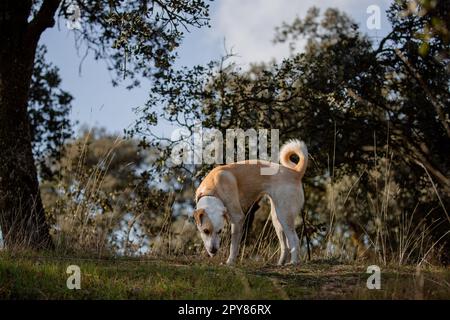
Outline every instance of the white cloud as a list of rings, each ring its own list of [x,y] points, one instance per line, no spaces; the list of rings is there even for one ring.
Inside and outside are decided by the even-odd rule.
[[[383,15],[392,0],[383,0],[379,1],[371,0],[255,0],[220,0],[212,14],[210,34],[214,42],[221,41],[225,37],[227,49],[231,49],[240,57],[238,61],[244,64],[260,61],[268,61],[274,58],[278,60],[289,55],[288,44],[280,44],[274,45],[272,41],[275,33],[275,27],[279,26],[284,22],[292,22],[296,16],[304,17],[308,9],[313,6],[317,6],[323,10],[329,7],[335,7],[347,13],[357,21],[364,31],[368,15],[366,11],[368,6],[375,4],[380,6]],[[386,30],[388,24],[383,16],[382,26]],[[382,34],[384,30],[380,30],[377,35]]]

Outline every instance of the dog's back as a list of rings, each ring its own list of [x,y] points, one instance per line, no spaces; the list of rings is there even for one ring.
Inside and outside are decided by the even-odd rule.
[[[236,182],[241,205],[244,211],[249,207],[264,194],[270,194],[279,188],[286,188],[298,189],[301,184],[301,176],[298,171],[278,164],[259,160],[247,160],[220,166],[215,168],[207,175],[198,188],[196,194],[196,198],[206,195],[219,196],[218,190],[222,190],[226,193],[225,187],[218,178],[227,172],[231,174],[233,177],[237,177]],[[275,174],[265,175],[261,175],[261,169],[268,168],[274,168],[278,167]]]

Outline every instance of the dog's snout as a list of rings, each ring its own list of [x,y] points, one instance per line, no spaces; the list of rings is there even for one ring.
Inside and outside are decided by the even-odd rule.
[[[214,247],[209,250],[212,255],[213,253],[213,255],[217,253],[217,248]]]

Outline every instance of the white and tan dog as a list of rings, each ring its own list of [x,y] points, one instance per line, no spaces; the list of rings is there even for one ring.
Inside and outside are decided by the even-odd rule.
[[[196,199],[197,205],[194,215],[195,221],[206,249],[210,256],[215,256],[220,246],[220,235],[227,219],[231,225],[231,241],[230,254],[226,264],[233,264],[238,256],[240,241],[242,236],[245,213],[255,202],[260,200],[262,196],[268,196],[271,203],[271,217],[281,246],[279,265],[285,264],[288,256],[287,247],[291,255],[291,263],[295,265],[298,261],[299,239],[295,230],[295,216],[300,213],[304,203],[304,196],[302,184],[302,178],[306,170],[308,159],[308,152],[305,144],[298,140],[291,140],[280,149],[280,161],[282,165],[260,160],[249,160],[220,166],[213,169],[205,178],[196,191]],[[261,169],[276,166],[277,174],[269,175],[261,175]],[[296,163],[290,159],[294,154],[300,160]]]

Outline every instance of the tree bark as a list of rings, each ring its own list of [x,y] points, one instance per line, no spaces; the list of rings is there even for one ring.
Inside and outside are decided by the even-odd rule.
[[[28,96],[37,44],[39,38],[35,32],[31,33],[28,20],[31,10],[31,1],[13,1],[3,0],[0,6],[0,223],[4,244],[8,247],[20,247],[37,249],[53,247],[51,238],[40,193],[37,172],[32,152],[32,143],[28,110]]]

